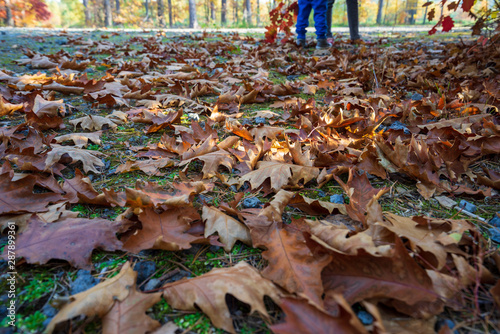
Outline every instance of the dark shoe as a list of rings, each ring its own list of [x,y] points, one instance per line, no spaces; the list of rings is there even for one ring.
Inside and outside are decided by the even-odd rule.
[[[305,48],[306,48],[307,44],[306,39],[304,39],[299,38],[296,40],[296,44],[298,47]]]
[[[327,49],[331,47],[333,46],[329,43],[328,43],[327,39],[317,39],[317,42],[316,49]]]

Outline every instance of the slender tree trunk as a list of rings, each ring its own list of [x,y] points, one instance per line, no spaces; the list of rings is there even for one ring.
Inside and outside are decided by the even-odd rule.
[[[212,23],[215,23],[216,21],[216,16],[215,3],[214,1],[216,0],[211,0],[210,4],[211,18]]]
[[[427,15],[428,11],[428,6],[425,7],[425,12],[423,18],[422,24],[425,24],[426,22]]]
[[[120,0],[115,0],[116,15],[120,15]]]
[[[210,16],[209,9],[209,1],[211,0],[205,0],[205,22],[208,26],[209,22],[209,18]]]
[[[149,18],[149,0],[145,0],[144,4],[145,6],[145,15],[146,13],[144,21],[147,21]]]
[[[164,7],[164,5],[163,0],[157,0],[158,10],[158,19],[159,25],[161,28],[165,27]]]
[[[91,25],[91,14],[89,6],[88,0],[83,0],[84,9],[85,23],[86,27],[90,27]]]
[[[105,26],[107,27],[111,27],[112,25],[112,17],[111,4],[111,0],[104,0],[105,18]]]
[[[172,4],[171,0],[168,0],[168,4],[169,18],[169,26],[171,29],[173,25],[172,14]]]
[[[387,24],[388,16],[387,14],[389,1],[386,1],[386,3],[384,13],[384,24]]]
[[[5,6],[6,16],[4,20],[4,22],[7,26],[12,27],[14,26],[14,21],[12,13],[11,5],[11,1],[9,0],[5,0]]]
[[[234,0],[234,10],[235,12],[234,19],[237,25],[238,23],[239,25],[239,17],[238,8],[239,10],[238,5],[238,0]]]
[[[379,0],[378,3],[378,8],[376,22],[379,26],[382,22],[383,4],[384,0]]]
[[[189,28],[198,28],[198,24],[196,14],[196,0],[189,0]]]
[[[256,10],[257,14],[256,21],[256,26],[259,27],[260,25],[260,0],[256,0]]]
[[[222,26],[226,26],[227,24],[227,20],[226,16],[227,12],[227,0],[221,0],[221,24]]]
[[[398,12],[398,1],[396,0],[396,7],[394,20],[394,24],[395,26],[397,22]]]
[[[251,0],[245,0],[246,9],[245,7],[246,13],[246,22],[249,27],[251,26],[252,22],[251,18],[252,16]]]

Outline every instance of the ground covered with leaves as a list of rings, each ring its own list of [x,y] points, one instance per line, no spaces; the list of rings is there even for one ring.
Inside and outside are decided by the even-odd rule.
[[[482,44],[454,37],[372,38],[356,46],[337,36],[333,48],[325,52],[263,43],[261,37],[232,34],[204,34],[168,36],[158,33],[63,32],[1,35],[0,110],[0,220],[2,232],[2,325],[8,333],[206,333],[215,332],[268,333],[411,333],[494,332],[499,330],[500,280],[499,228],[500,150],[500,45]],[[16,277],[16,328],[8,325],[10,276]]]

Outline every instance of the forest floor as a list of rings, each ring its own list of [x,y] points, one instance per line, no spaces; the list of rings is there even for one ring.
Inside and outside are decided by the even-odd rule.
[[[257,31],[212,32],[0,29],[0,197],[1,245],[3,252],[0,298],[1,333],[126,333],[146,333],[221,333],[225,331],[247,333],[326,332],[332,328],[343,328],[346,332],[439,333],[493,333],[500,331],[499,254],[500,228],[500,116],[500,54],[498,45],[476,43],[465,31],[429,36],[422,29],[410,31],[397,27],[392,30],[362,29],[364,44],[354,45],[347,42],[344,29],[338,31],[333,49],[318,54],[313,47],[303,50],[291,45],[266,45]],[[7,307],[10,303],[8,274],[16,276],[16,326],[10,326]],[[15,261],[8,254],[10,222],[16,222]],[[136,281],[129,262],[138,274]]]

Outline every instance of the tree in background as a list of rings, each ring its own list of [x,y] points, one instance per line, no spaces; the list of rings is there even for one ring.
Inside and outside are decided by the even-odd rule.
[[[111,0],[104,0],[105,21],[105,25],[106,27],[110,27],[113,25],[112,18]]]
[[[157,0],[158,14],[158,23],[161,28],[165,27],[164,9],[164,5],[163,0]]]
[[[376,22],[379,26],[382,22],[382,18],[383,8],[384,1],[382,0],[378,0],[378,4],[377,15]]]
[[[4,24],[8,26],[30,26],[42,24],[50,18],[51,14],[46,3],[41,0],[3,0],[3,6],[0,7],[0,15],[4,20]]]
[[[189,28],[198,28],[197,16],[196,15],[196,1],[194,0],[189,0]]]
[[[221,0],[221,24],[222,26],[226,26],[227,24],[227,20],[226,16],[227,12],[227,0]]]

